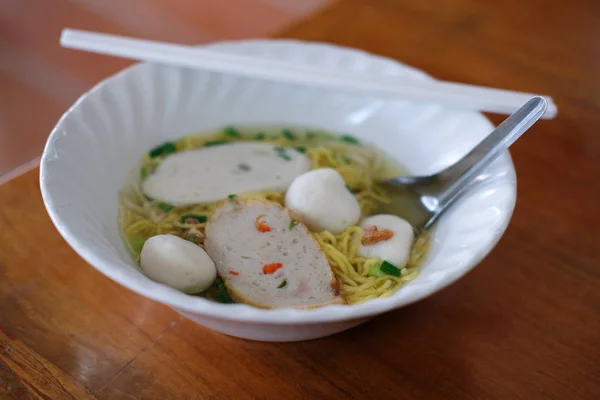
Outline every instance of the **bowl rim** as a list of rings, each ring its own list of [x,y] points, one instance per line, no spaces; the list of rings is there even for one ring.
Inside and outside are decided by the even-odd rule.
[[[94,268],[113,281],[142,296],[169,306],[183,312],[196,314],[221,320],[290,325],[304,323],[338,322],[350,320],[365,319],[417,302],[445,288],[464,276],[479,264],[494,248],[505,232],[512,217],[516,201],[516,175],[509,151],[505,155],[505,166],[515,177],[512,186],[512,196],[506,207],[506,216],[499,226],[493,239],[468,265],[455,274],[427,285],[427,289],[418,291],[409,299],[399,299],[394,295],[384,298],[378,298],[354,305],[331,305],[307,310],[286,308],[278,309],[262,309],[243,304],[221,304],[196,296],[190,301],[177,301],[164,290],[146,291],[147,285],[143,285],[112,268],[113,263],[98,258],[84,241],[77,238],[64,221],[59,210],[55,205],[51,188],[47,186],[48,162],[57,137],[64,122],[83,101],[106,85],[116,80],[123,74],[130,73],[146,64],[142,62],[133,64],[107,77],[82,94],[62,115],[52,130],[45,144],[40,163],[40,185],[43,202],[52,222],[62,237],[79,256]],[[290,39],[250,39],[246,40],[230,40],[211,43],[206,46],[235,44],[270,45],[276,43],[281,45],[304,46],[308,45],[317,46],[333,51],[349,51],[400,65],[424,78],[433,79],[427,73],[393,59],[370,53],[363,50],[321,42]],[[151,282],[157,288],[165,287],[161,283]],[[477,113],[484,117],[492,128],[494,125],[483,114]]]

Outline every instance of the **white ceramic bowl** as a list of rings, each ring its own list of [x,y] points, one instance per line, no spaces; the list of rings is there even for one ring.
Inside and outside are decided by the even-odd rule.
[[[41,162],[41,189],[48,212],[59,232],[80,256],[109,278],[142,295],[168,305],[187,317],[209,328],[234,336],[265,341],[297,341],[330,335],[360,324],[377,315],[412,303],[430,295],[460,278],[482,260],[498,241],[509,223],[516,199],[516,184],[513,166],[508,152],[488,169],[489,181],[471,190],[441,218],[434,231],[434,243],[419,277],[389,298],[372,300],[359,305],[337,305],[306,311],[284,309],[264,310],[241,304],[225,305],[186,295],[147,278],[136,268],[121,239],[117,222],[118,192],[124,185],[127,174],[138,162],[142,154],[163,141],[232,124],[270,124],[317,127],[332,131],[349,133],[379,146],[416,174],[433,173],[455,162],[494,128],[480,113],[446,109],[438,106],[336,93],[220,74],[147,64],[139,64],[105,80],[83,96],[66,112],[50,135]],[[359,74],[382,74],[430,79],[426,74],[397,62],[358,51],[324,44],[277,40],[218,43],[211,46],[214,50],[255,55],[325,68],[351,70]]]

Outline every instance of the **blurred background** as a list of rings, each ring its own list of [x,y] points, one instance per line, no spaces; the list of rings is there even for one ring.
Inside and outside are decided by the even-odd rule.
[[[106,77],[129,65],[129,61],[59,48],[60,31],[65,27],[83,29],[193,45],[220,40],[265,37],[284,28],[330,4],[334,0],[0,0],[0,183],[36,166],[48,134],[60,116],[81,94]]]

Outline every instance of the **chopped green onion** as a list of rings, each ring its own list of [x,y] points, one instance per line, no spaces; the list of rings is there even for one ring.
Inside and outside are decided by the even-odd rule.
[[[149,157],[154,158],[168,154],[176,152],[176,148],[175,143],[171,142],[166,142],[154,148],[149,152]]]
[[[289,228],[289,230],[292,230],[294,227],[298,225],[298,222],[294,220],[293,219],[290,223]]]
[[[380,265],[372,265],[369,270],[368,275],[374,277],[382,276],[384,274],[381,272]]]
[[[401,273],[401,270],[392,264],[384,260],[380,267],[381,272],[385,273],[384,274],[400,277]]]
[[[376,276],[389,275],[400,277],[401,275],[401,270],[392,264],[384,260],[380,265],[374,265],[370,267],[368,275],[371,276],[378,277]]]
[[[144,195],[144,197],[146,200],[151,202],[155,200],[154,199],[147,195]]]
[[[287,280],[284,279],[277,287],[278,288],[282,288],[286,286],[287,284]]]
[[[232,199],[234,199],[238,196],[235,194],[231,194],[227,196],[229,197],[227,198]]]
[[[267,136],[263,133],[259,133],[255,135],[255,140],[264,140],[266,137]]]
[[[352,190],[348,184],[346,184],[345,187],[346,187],[348,191],[352,192]]]
[[[223,133],[228,136],[234,138],[240,138],[241,136],[240,132],[235,129],[236,128],[230,127],[228,127],[224,129]]]
[[[238,168],[243,171],[250,171],[251,169],[252,168],[248,165],[244,163],[242,163],[238,165]]]
[[[131,245],[131,246],[135,252],[140,252],[147,239],[143,237],[136,237],[132,240]]]
[[[285,148],[279,147],[275,147],[274,149],[278,156],[283,159],[287,161],[291,161],[291,157],[285,153]]]
[[[207,147],[216,146],[226,144],[229,142],[222,140],[216,140],[214,141],[208,141],[204,143],[204,146]]]
[[[306,153],[306,149],[307,151],[306,147],[296,147],[296,150],[301,153]]]
[[[185,215],[181,217],[180,221],[182,224],[186,224],[187,223],[186,220],[189,219],[193,219],[197,221],[199,222],[197,223],[203,223],[207,221],[207,216],[203,215]]]
[[[165,203],[160,203],[157,207],[166,212],[168,212],[172,211],[175,207],[172,205]]]
[[[192,243],[197,244],[198,244],[198,237],[195,235],[188,235],[186,239],[184,239]]]
[[[234,303],[233,299],[232,299],[227,291],[227,290],[223,281],[220,277],[216,277],[216,285],[220,294],[217,296],[217,300],[222,303],[229,304]]]
[[[360,143],[358,139],[352,136],[348,135],[345,135],[341,136],[340,140],[345,142],[354,144],[358,144]]]
[[[290,130],[284,129],[282,133],[284,137],[291,141],[295,140],[295,136],[294,135]]]
[[[317,137],[317,133],[310,131],[308,132],[307,132],[305,136],[306,136],[307,139],[313,139]]]
[[[147,169],[144,167],[142,167],[140,171],[140,176],[142,181],[146,179],[147,178],[149,174]]]

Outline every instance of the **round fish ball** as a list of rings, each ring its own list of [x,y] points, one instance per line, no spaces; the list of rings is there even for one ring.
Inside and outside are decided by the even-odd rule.
[[[295,178],[289,187],[285,199],[285,206],[301,218],[310,230],[318,232],[325,230],[335,234],[341,233],[346,228],[357,223],[361,215],[360,207],[358,202],[350,191],[346,188],[344,180],[336,170],[329,168],[323,168],[307,172]]]
[[[384,214],[370,216],[362,222],[361,227],[365,229],[371,226],[375,227],[380,231],[387,229],[393,233],[393,236],[387,240],[382,241],[368,245],[361,244],[359,252],[361,257],[370,258],[377,258],[387,261],[399,268],[404,267],[408,263],[414,238],[414,231],[412,227],[406,220],[394,215]]]
[[[214,262],[202,248],[177,236],[167,234],[154,236],[148,239],[143,246],[140,257],[140,266],[143,272],[151,279],[186,293],[199,293],[209,288],[215,280],[217,274]]]

